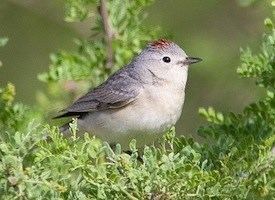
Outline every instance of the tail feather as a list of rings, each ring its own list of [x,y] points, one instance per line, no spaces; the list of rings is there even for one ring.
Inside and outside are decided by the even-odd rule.
[[[57,119],[67,117],[78,117],[82,115],[83,115],[83,113],[77,112],[67,112],[63,113],[57,116],[53,117],[53,119]]]

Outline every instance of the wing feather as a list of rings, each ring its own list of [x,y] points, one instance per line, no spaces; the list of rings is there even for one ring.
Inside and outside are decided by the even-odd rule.
[[[57,118],[72,116],[80,116],[86,113],[101,110],[114,109],[122,107],[127,105],[134,101],[140,92],[142,85],[135,79],[131,78],[131,77],[126,70],[121,70],[112,76],[104,83],[93,90],[89,91],[88,93],[77,100],[70,106],[67,109],[63,110],[65,112],[61,115],[56,117]]]

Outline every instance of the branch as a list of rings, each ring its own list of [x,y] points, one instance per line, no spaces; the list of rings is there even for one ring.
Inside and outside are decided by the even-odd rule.
[[[110,21],[107,8],[107,4],[106,0],[100,0],[99,12],[101,16],[104,30],[105,34],[105,40],[107,44],[107,59],[106,68],[111,68],[113,64],[113,60],[114,54],[113,56],[112,42],[114,35],[114,34]]]

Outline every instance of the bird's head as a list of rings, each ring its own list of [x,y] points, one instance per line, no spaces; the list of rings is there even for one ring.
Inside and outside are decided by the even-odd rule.
[[[176,44],[168,40],[164,39],[159,39],[161,40],[154,41],[148,44],[147,47],[135,58],[136,67],[143,67],[141,68],[146,69],[151,73],[152,73],[157,77],[164,80],[177,83],[186,82],[187,77],[188,69],[190,65],[201,61],[202,59],[195,57],[189,57],[182,48],[181,48]]]

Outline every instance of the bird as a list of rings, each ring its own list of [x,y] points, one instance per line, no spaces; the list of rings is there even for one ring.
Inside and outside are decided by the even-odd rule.
[[[148,43],[144,49],[128,64],[110,76],[107,80],[78,99],[68,107],[62,111],[60,115],[54,118],[72,117],[77,119],[78,134],[82,134],[86,132],[111,144],[115,144],[119,143],[123,148],[127,148],[129,143],[132,139],[136,140],[137,147],[152,144],[165,132],[175,125],[181,115],[185,97],[185,90],[188,74],[189,65],[202,61],[202,58],[187,56],[184,50],[175,43],[166,39],[159,39]],[[69,133],[69,122],[60,127],[60,131],[65,135]]]

